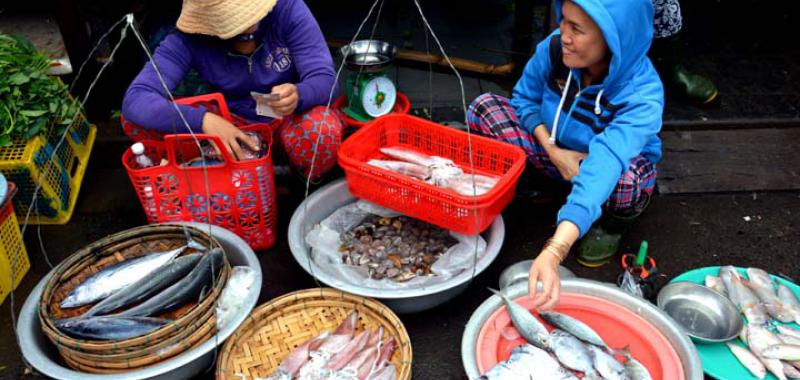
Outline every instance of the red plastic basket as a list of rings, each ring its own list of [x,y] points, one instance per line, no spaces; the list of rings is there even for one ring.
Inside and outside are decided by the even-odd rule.
[[[401,146],[427,154],[448,158],[468,172],[470,167],[469,135],[465,132],[456,130],[416,117],[402,114],[390,114],[377,119],[355,133],[343,143],[338,153],[339,163],[345,172],[350,190],[354,195],[416,218],[461,233],[472,234],[484,231],[512,199],[515,191],[517,181],[524,168],[526,156],[524,152],[516,146],[472,134],[472,163],[476,174],[486,174],[502,176],[496,186],[486,194],[476,197],[460,195],[449,190],[436,187],[427,183],[367,164],[368,159],[387,158],[378,150],[382,147]]]
[[[248,124],[246,120],[236,115],[231,114],[227,106],[224,96],[220,93],[209,93],[211,94],[183,98],[175,100],[177,104],[188,105],[194,107],[204,107],[210,112],[217,114],[230,121],[235,125],[241,127]],[[132,123],[120,115],[120,121],[123,128],[123,132],[134,142],[141,142],[150,140],[157,141],[163,141],[166,134],[156,131],[152,131]],[[176,132],[186,132],[183,125],[176,128]]]
[[[223,163],[201,167],[186,167],[179,165],[200,155],[197,144],[190,134],[166,135],[165,141],[143,141],[147,154],[157,165],[163,157],[169,161],[166,165],[140,169],[130,148],[124,154],[122,160],[150,223],[177,221],[194,221],[212,224],[231,230],[241,237],[254,249],[267,249],[274,245],[276,238],[277,216],[274,175],[271,148],[263,158],[245,161],[236,161],[226,148],[219,149],[223,158]],[[254,124],[241,129],[259,133],[267,146],[271,147],[272,131],[268,124]],[[197,134],[197,139],[211,141],[218,147],[225,147],[218,136]]]

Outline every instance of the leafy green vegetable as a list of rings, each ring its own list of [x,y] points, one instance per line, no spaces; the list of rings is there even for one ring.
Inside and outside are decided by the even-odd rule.
[[[46,74],[50,60],[36,49],[28,40],[19,36],[11,36],[0,33],[0,147],[10,146],[15,140],[23,139],[27,140],[37,135],[51,132],[62,133],[71,123],[79,109],[78,103],[70,98],[67,87],[59,80]]]

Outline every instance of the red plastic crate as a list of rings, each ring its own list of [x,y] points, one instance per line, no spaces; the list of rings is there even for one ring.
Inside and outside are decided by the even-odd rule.
[[[224,96],[220,93],[212,93],[208,94],[177,99],[175,102],[182,105],[188,105],[194,107],[205,107],[208,111],[219,115],[239,127],[245,126],[249,123],[244,119],[236,115],[231,114],[227,106]],[[152,131],[132,123],[125,119],[121,114],[120,121],[124,132],[129,138],[135,142],[141,142],[150,140],[157,141],[163,141],[166,134],[156,131]],[[184,125],[176,126],[176,132],[186,132]]]
[[[456,232],[470,234],[481,232],[487,228],[513,198],[517,181],[524,168],[526,156],[523,150],[512,145],[472,134],[472,163],[476,174],[486,174],[502,176],[496,186],[486,194],[477,197],[461,195],[449,190],[436,187],[419,180],[366,164],[367,160],[387,158],[378,150],[382,147],[400,146],[428,154],[451,159],[467,173],[470,168],[469,134],[416,117],[400,114],[390,114],[375,120],[355,133],[343,143],[338,153],[339,163],[345,172],[350,190],[354,195],[413,217]]]
[[[271,148],[264,157],[254,160],[236,161],[227,149],[220,149],[224,163],[202,167],[181,167],[181,163],[200,156],[199,148],[190,134],[166,135],[165,141],[143,141],[147,155],[158,165],[162,157],[170,161],[166,165],[140,169],[130,148],[124,154],[122,160],[150,223],[178,221],[195,221],[220,226],[232,231],[241,237],[255,250],[271,248],[276,241],[277,213],[274,176]],[[267,146],[272,147],[272,131],[268,124],[254,124],[241,129],[258,132]],[[210,140],[218,147],[224,146],[217,136],[197,134],[198,140]]]

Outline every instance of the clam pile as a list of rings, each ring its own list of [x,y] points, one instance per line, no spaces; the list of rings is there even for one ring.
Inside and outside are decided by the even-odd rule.
[[[345,264],[365,269],[370,278],[378,280],[388,278],[401,283],[416,277],[432,274],[431,267],[438,258],[457,242],[447,231],[424,222],[405,216],[389,217],[370,216],[355,227],[340,236],[340,251]]]

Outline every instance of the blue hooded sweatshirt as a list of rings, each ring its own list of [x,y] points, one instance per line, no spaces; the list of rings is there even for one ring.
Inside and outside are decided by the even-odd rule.
[[[535,54],[525,67],[522,77],[515,86],[511,102],[523,128],[530,133],[540,124],[545,124],[559,147],[589,154],[580,165],[579,173],[572,181],[573,187],[565,205],[558,212],[557,223],[567,220],[573,222],[583,236],[602,213],[601,208],[616,187],[619,177],[627,171],[633,158],[641,154],[654,165],[661,159],[661,141],[657,134],[661,129],[664,100],[662,83],[646,54],[652,41],[654,10],[650,0],[572,0],[594,20],[601,30],[612,55],[607,76],[599,83],[595,82],[585,88],[581,86],[581,70],[567,68],[562,61],[560,33],[558,29],[538,45]],[[559,22],[561,17],[562,0],[556,0],[555,4]]]

